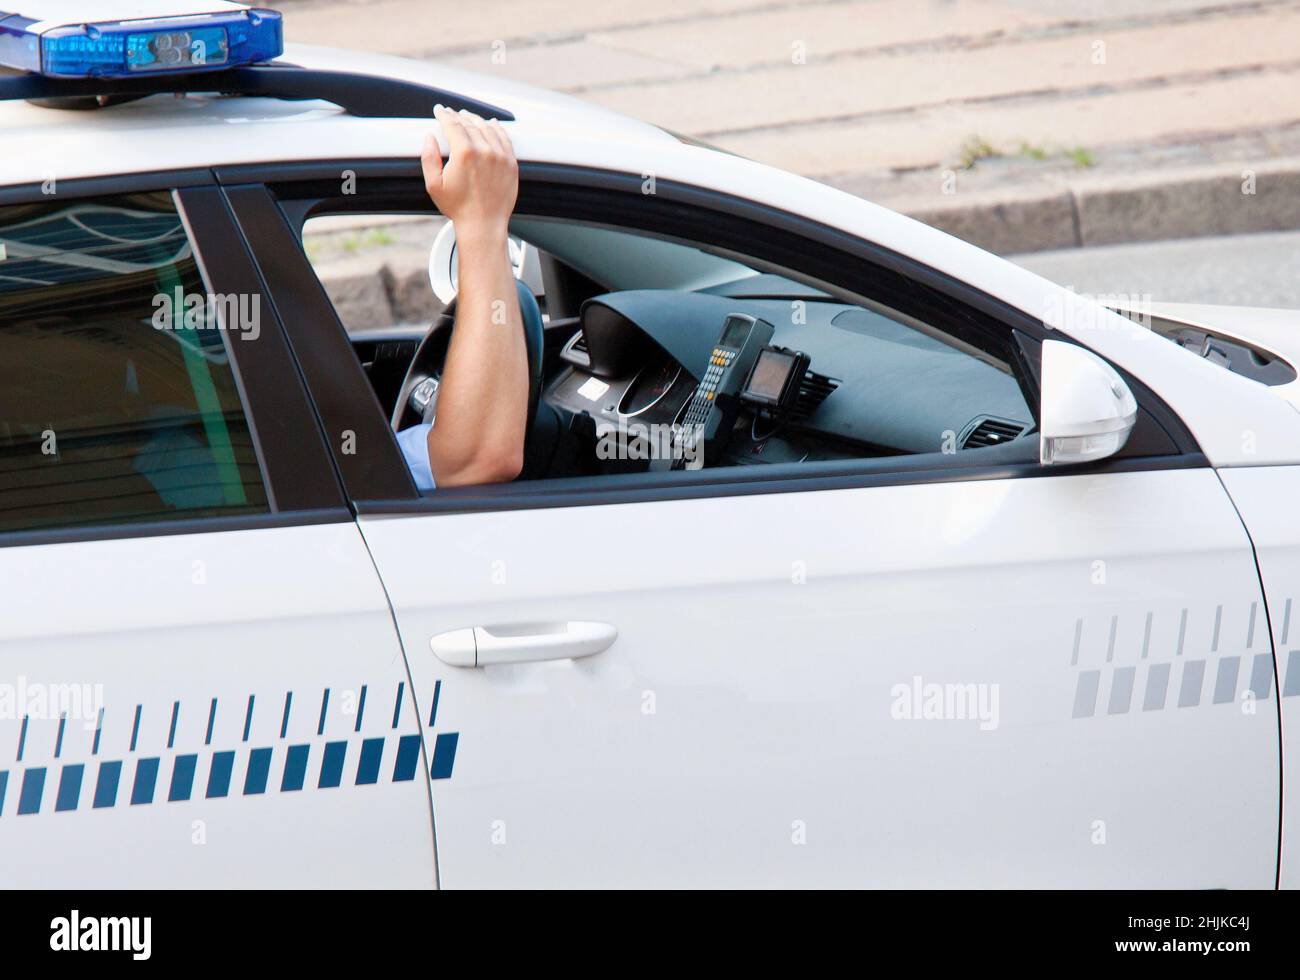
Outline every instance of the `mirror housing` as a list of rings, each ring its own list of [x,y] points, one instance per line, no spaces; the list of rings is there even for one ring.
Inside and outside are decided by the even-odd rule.
[[[1061,341],[1047,340],[1042,343],[1040,434],[1040,463],[1050,465],[1096,461],[1114,455],[1123,447],[1136,422],[1137,402],[1126,383],[1106,361],[1082,347]]]

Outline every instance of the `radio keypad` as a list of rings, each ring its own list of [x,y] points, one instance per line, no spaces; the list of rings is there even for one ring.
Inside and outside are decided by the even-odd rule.
[[[723,374],[737,356],[737,352],[727,348],[715,347],[712,352],[709,365],[698,387],[697,391],[683,420],[683,426],[693,426],[701,424],[707,420],[710,406],[714,400]]]

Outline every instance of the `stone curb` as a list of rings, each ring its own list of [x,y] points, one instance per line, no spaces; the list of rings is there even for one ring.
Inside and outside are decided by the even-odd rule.
[[[1006,254],[1120,243],[1300,229],[1300,157],[1273,160],[1250,167],[1243,164],[1173,170],[1134,175],[1082,178],[1064,186],[959,196],[939,205],[914,200],[882,203],[990,251]]]

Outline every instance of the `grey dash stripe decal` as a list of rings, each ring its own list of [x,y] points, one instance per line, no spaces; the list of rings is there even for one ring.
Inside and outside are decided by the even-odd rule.
[[[1201,697],[1206,660],[1189,660],[1184,663],[1181,688],[1178,703],[1178,707],[1193,707],[1199,705]]]
[[[1292,650],[1288,654],[1286,673],[1282,697],[1291,697],[1300,694],[1300,650]]]
[[[1250,689],[1257,700],[1266,700],[1270,697],[1274,668],[1272,656],[1268,652],[1254,655],[1250,683]]]
[[[1229,703],[1235,701],[1236,687],[1240,668],[1241,658],[1237,656],[1220,658],[1213,697],[1213,703],[1218,704]]]
[[[1136,667],[1129,666],[1116,669],[1113,676],[1108,709],[1108,715],[1126,714],[1130,708],[1136,671]]]
[[[1143,711],[1161,710],[1165,707],[1171,667],[1170,663],[1159,663],[1151,665],[1147,677],[1147,682],[1143,705]]]
[[[1076,690],[1073,711],[1073,718],[1079,718],[1092,717],[1095,711],[1100,675],[1100,670],[1080,671],[1077,678]]]

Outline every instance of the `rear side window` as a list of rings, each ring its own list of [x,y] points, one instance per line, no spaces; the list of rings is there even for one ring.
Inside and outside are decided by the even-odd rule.
[[[160,193],[91,201],[49,202],[0,208],[0,531],[263,512],[269,508],[251,433],[239,396],[227,346],[255,335],[258,310],[210,296],[197,267],[193,247],[170,194]]]

